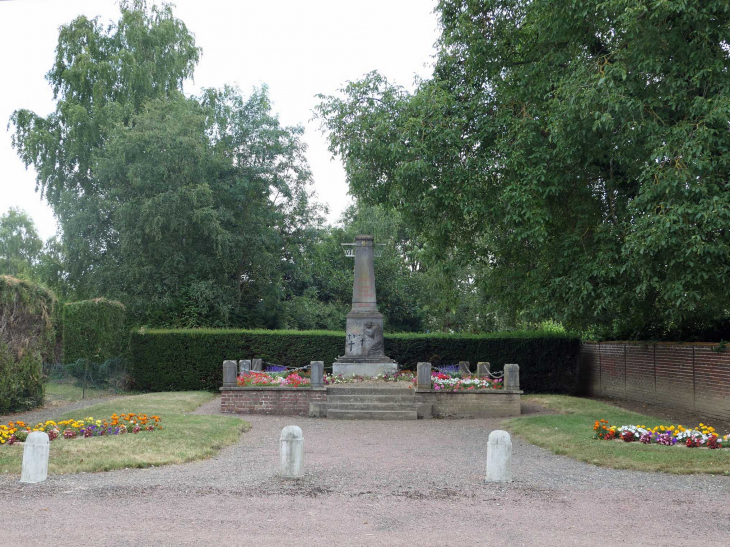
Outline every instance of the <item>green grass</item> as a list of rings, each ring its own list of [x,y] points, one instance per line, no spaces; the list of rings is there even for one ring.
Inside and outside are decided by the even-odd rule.
[[[215,395],[207,392],[171,392],[130,396],[117,399],[58,416],[56,421],[72,418],[81,419],[91,416],[95,418],[108,418],[114,413],[143,413],[160,416],[163,429],[151,432],[68,440],[60,438],[51,443],[49,473],[54,474],[105,471],[127,468],[137,468],[182,463],[209,457],[217,453],[220,449],[237,441],[241,433],[250,429],[250,425],[239,418],[188,414],[200,405],[211,400]],[[0,447],[0,473],[20,473],[23,447],[5,445]]]
[[[658,425],[669,425],[665,420],[628,411],[593,400],[559,395],[533,395],[523,397],[524,402],[538,403],[559,413],[554,415],[530,416],[510,419],[505,425],[510,431],[529,442],[558,454],[567,456],[587,463],[620,469],[647,471],[658,471],[677,474],[705,473],[714,474],[730,474],[730,449],[711,450],[702,448],[668,447],[654,444],[646,445],[636,442],[629,443],[597,440],[593,439],[593,425],[596,420],[605,419],[612,425],[644,425],[651,427]],[[698,424],[681,424],[692,428]]]
[[[84,395],[82,387],[75,385],[74,381],[66,380],[53,380],[45,384],[45,395],[44,406],[59,406],[64,404],[77,402],[82,400],[82,395],[87,399],[109,396],[117,394],[112,390],[91,388],[87,387]]]

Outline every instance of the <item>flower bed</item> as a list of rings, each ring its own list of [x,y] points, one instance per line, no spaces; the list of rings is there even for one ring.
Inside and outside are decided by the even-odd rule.
[[[324,374],[324,384],[326,385],[347,384],[354,383],[378,381],[387,382],[404,382],[414,384],[415,382],[415,376],[413,372],[407,371],[398,371],[391,374],[382,374],[372,377],[353,375],[343,376],[345,375]]]
[[[445,373],[440,371],[438,372],[432,372],[431,377],[433,389],[437,391],[462,391],[492,389],[503,389],[502,379],[494,379],[487,377],[478,376],[455,373]]]
[[[596,420],[593,429],[595,439],[606,440],[617,440],[627,442],[639,442],[643,444],[655,444],[667,446],[683,445],[687,447],[706,447],[710,449],[717,449],[730,446],[730,434],[721,437],[714,428],[701,422],[697,428],[685,428],[681,425],[673,425],[667,426],[661,425],[651,428],[644,425],[634,425],[612,426],[605,420]]]
[[[298,388],[300,387],[307,388],[311,387],[310,379],[295,372],[294,373],[280,372],[271,373],[250,371],[250,372],[240,374],[237,379],[237,385],[241,387],[293,387]]]

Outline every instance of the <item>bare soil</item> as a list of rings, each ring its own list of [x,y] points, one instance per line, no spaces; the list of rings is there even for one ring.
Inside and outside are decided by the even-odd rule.
[[[216,458],[184,465],[91,474],[52,476],[43,484],[21,485],[17,476],[0,476],[0,504],[7,519],[0,544],[31,546],[176,546],[180,545],[329,546],[566,546],[607,545],[665,546],[670,543],[688,546],[730,543],[730,478],[718,476],[680,476],[600,468],[555,455],[513,437],[513,483],[485,484],[486,439],[490,431],[500,427],[499,419],[401,421],[397,422],[353,421],[283,417],[245,416],[254,426],[237,444],[221,451]],[[296,424],[304,429],[305,477],[298,481],[282,481],[278,476],[279,433],[284,426]],[[195,412],[217,414],[220,401],[212,401]],[[523,411],[546,411],[535,405],[524,406]]]

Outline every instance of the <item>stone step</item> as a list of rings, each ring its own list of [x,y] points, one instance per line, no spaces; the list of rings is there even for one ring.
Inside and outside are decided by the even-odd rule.
[[[414,404],[414,398],[413,394],[399,395],[333,395],[328,393],[327,400],[328,403],[395,403]]]
[[[330,419],[357,420],[417,420],[417,412],[414,410],[346,410],[328,409],[327,416]]]
[[[397,410],[410,411],[415,409],[415,405],[413,401],[409,402],[376,403],[370,402],[353,402],[349,401],[345,402],[333,402],[327,401],[327,408],[328,412],[335,410],[351,410],[356,411],[365,410],[382,411]]]
[[[340,387],[327,387],[327,393],[328,397],[334,395],[390,395],[395,396],[397,395],[404,396],[408,395],[413,396],[413,389],[388,388]]]

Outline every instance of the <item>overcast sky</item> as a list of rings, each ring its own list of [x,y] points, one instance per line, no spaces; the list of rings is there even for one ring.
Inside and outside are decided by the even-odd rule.
[[[238,84],[247,95],[254,85],[268,84],[274,110],[285,125],[304,124],[309,159],[319,200],[330,207],[329,221],[335,222],[350,200],[340,159],[332,160],[318,123],[310,121],[316,93],[333,94],[349,80],[355,80],[376,69],[394,82],[412,90],[414,76],[430,77],[437,34],[437,17],[432,11],[437,0],[176,0],[174,12],[195,35],[203,54],[195,73],[195,82],[186,84],[185,93],[197,93],[200,87],[219,87],[227,83]],[[44,116],[54,109],[51,88],[43,77],[52,66],[59,27],[80,15],[118,21],[118,6],[116,0],[0,0],[0,216],[11,207],[20,207],[32,216],[44,240],[56,232],[56,222],[49,207],[35,190],[35,173],[32,167],[26,170],[11,146],[10,132],[5,129],[13,110],[26,108]]]

